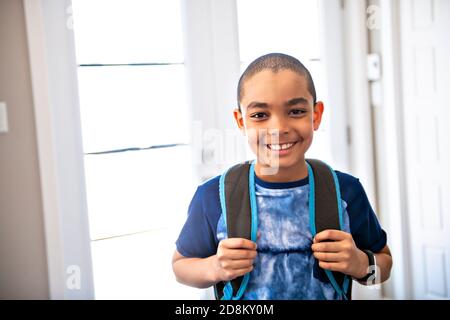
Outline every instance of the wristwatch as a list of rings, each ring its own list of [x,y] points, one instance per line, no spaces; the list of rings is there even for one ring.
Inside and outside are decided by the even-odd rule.
[[[363,250],[361,251],[365,252],[368,257],[369,264],[368,269],[368,273],[364,277],[357,279],[356,280],[360,282],[368,282],[370,279],[370,284],[375,284],[376,281],[378,276],[377,272],[376,257],[374,253],[372,251],[368,250]]]

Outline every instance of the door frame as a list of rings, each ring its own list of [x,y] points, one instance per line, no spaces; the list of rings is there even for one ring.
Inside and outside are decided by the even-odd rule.
[[[94,299],[94,290],[89,228],[85,185],[84,166],[79,103],[78,98],[77,75],[73,31],[70,27],[71,11],[71,0],[24,0],[24,6],[34,107],[39,167],[43,206],[50,299]]]
[[[382,214],[381,221],[386,228],[388,235],[388,244],[391,250],[393,258],[393,266],[390,279],[384,286],[384,297],[395,299],[412,299],[412,277],[410,267],[411,260],[408,255],[410,251],[408,221],[408,209],[406,181],[404,134],[404,119],[403,115],[404,109],[402,88],[401,29],[401,14],[399,1],[379,0],[379,16],[381,17],[380,32],[382,67],[381,83],[382,101],[383,109],[381,109],[382,123],[380,127],[375,127],[378,137],[382,137],[381,141],[376,141],[380,146],[376,161],[377,171],[377,179],[380,186],[378,197],[379,209]],[[394,110],[388,113],[387,110]]]
[[[346,60],[345,68],[347,97],[351,143],[350,148],[350,171],[360,178],[364,185],[368,196],[384,229],[388,235],[388,244],[391,250],[394,262],[390,279],[382,285],[382,294],[374,295],[366,290],[360,292],[360,298],[411,299],[412,278],[410,273],[408,215],[407,201],[403,120],[402,84],[401,73],[401,31],[399,2],[389,0],[379,0],[377,6],[379,22],[380,53],[382,66],[380,85],[382,100],[380,110],[394,110],[394,112],[382,112],[381,123],[376,126],[364,137],[356,134],[371,128],[373,123],[367,72],[368,36],[367,22],[372,11],[368,11],[369,1],[342,0],[342,4],[345,14],[344,28]],[[351,108],[359,108],[356,113]],[[376,146],[373,134],[377,137]]]

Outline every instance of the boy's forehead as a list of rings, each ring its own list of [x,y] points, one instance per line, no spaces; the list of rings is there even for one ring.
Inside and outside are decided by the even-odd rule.
[[[253,101],[264,102],[262,103],[283,102],[295,98],[303,97],[312,103],[313,99],[308,89],[308,84],[305,77],[291,70],[281,70],[277,72],[274,72],[270,70],[262,70],[245,81],[243,85],[243,93],[241,101],[242,106],[246,106]]]

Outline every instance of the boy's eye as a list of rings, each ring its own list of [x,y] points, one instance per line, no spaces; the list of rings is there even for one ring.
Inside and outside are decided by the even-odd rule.
[[[262,119],[268,116],[267,115],[267,114],[263,112],[259,112],[257,113],[251,114],[250,117],[254,119]]]
[[[301,109],[292,109],[294,110],[290,110],[290,114],[295,115],[297,116],[302,115],[306,113],[306,111]]]

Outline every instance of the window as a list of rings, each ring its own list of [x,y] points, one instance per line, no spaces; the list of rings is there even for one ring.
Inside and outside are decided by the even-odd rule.
[[[272,52],[279,52],[291,55],[299,59],[309,70],[314,80],[318,100],[324,101],[326,109],[327,94],[325,83],[325,76],[320,44],[319,2],[311,0],[237,0],[239,42],[242,73],[249,63],[261,55]],[[326,110],[320,128],[314,136],[314,142],[308,152],[306,157],[322,159],[332,164],[331,149],[329,139],[328,114]]]
[[[179,0],[152,1],[142,0],[73,0],[74,26],[78,72],[83,141],[95,290],[97,299],[158,299],[191,298],[191,289],[176,283],[171,268],[171,257],[179,225],[184,221],[187,207],[194,189],[190,157],[188,111],[186,103],[185,73]]]

